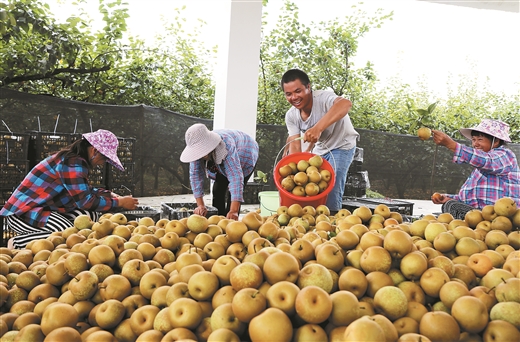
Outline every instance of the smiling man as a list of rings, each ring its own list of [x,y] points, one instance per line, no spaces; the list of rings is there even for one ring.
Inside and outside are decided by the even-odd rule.
[[[290,69],[282,76],[281,86],[287,100],[292,106],[287,112],[285,118],[288,131],[289,154],[301,152],[301,140],[294,140],[300,137],[303,132],[303,141],[310,143],[308,151],[320,155],[325,159],[330,162],[334,169],[336,180],[333,190],[328,195],[326,204],[332,214],[342,209],[342,199],[346,181],[347,173],[354,156],[357,140],[360,136],[352,124],[348,113],[352,105],[350,101],[330,91],[322,90],[312,90],[308,75],[303,71],[296,69]]]

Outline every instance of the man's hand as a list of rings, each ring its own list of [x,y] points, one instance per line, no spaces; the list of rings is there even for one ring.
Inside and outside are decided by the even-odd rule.
[[[304,134],[304,141],[313,144],[317,142],[321,135],[322,131],[318,128],[315,126],[306,131]]]

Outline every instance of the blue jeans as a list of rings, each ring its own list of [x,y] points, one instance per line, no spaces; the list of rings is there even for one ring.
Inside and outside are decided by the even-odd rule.
[[[336,212],[342,209],[342,202],[348,170],[353,160],[356,148],[348,150],[335,149],[328,153],[322,156],[326,160],[331,164],[334,169],[335,175],[335,183],[333,188],[328,195],[326,204],[331,212]]]

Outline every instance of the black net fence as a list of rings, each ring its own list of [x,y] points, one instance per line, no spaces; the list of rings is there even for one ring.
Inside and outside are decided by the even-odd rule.
[[[125,172],[120,174],[106,166],[104,170],[97,170],[99,177],[94,179],[97,184],[122,193],[129,192],[138,197],[183,194],[191,193],[189,181],[189,166],[179,161],[180,155],[185,146],[184,135],[187,128],[198,121],[212,128],[212,121],[193,117],[158,108],[143,105],[131,106],[102,105],[61,99],[45,95],[36,95],[0,89],[0,118],[3,122],[0,135],[6,136],[5,141],[0,140],[0,160],[1,177],[4,181],[0,183],[0,193],[7,194],[17,185],[29,167],[46,153],[54,152],[46,145],[50,142],[63,144],[78,137],[83,133],[103,128],[111,131],[120,138],[119,156],[125,167]],[[362,197],[368,188],[390,198],[413,199],[429,199],[432,192],[455,193],[472,170],[469,166],[453,164],[451,152],[445,148],[436,146],[432,141],[422,141],[415,136],[394,134],[358,129],[361,136],[356,160],[350,170],[345,194]],[[255,135],[260,147],[260,156],[256,169],[271,175],[277,158],[286,141],[287,131],[285,126],[259,124]],[[11,156],[7,156],[9,150],[4,144],[11,135],[28,138],[26,159],[22,157],[13,158],[15,151],[12,147],[16,142],[11,141]],[[257,191],[276,190],[271,176],[265,184],[251,184],[253,197],[256,201]],[[520,159],[520,144],[508,144],[511,148]],[[18,139],[19,146],[24,146],[25,142]],[[56,144],[52,146],[57,150],[62,145]]]

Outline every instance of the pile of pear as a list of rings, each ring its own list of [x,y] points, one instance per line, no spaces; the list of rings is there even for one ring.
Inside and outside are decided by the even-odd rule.
[[[87,341],[318,341],[520,341],[520,210],[511,198],[502,198],[493,205],[469,212],[463,220],[453,218],[450,214],[424,215],[409,222],[383,203],[372,209],[362,206],[351,211],[343,209],[333,216],[325,205],[280,207],[276,214],[264,217],[255,211],[243,215],[237,221],[216,215],[207,218],[196,214],[179,220],[142,218],[131,222],[121,213],[104,215],[95,223],[85,216],[78,217],[70,228],[30,243],[22,250],[0,249],[0,341]]]
[[[297,162],[290,162],[281,166],[277,171],[281,177],[280,186],[281,184],[282,189],[296,196],[303,197],[309,197],[318,195],[327,189],[332,176],[330,171],[322,168],[323,162],[322,156],[315,155],[308,159],[302,159]]]

